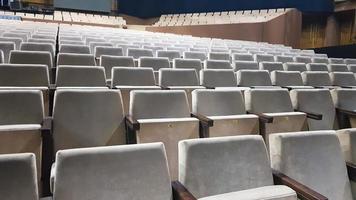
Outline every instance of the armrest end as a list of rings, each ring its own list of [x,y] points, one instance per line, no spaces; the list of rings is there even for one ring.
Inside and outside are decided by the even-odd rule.
[[[356,116],[356,111],[348,110],[340,108],[336,108],[336,112],[342,114],[350,116]]]
[[[138,121],[136,119],[129,115],[128,114],[125,118],[126,125],[131,129],[131,130],[136,131],[140,130],[140,125]]]
[[[42,125],[41,129],[42,133],[45,132],[51,131],[52,129],[52,124],[53,120],[52,117],[45,117],[42,123]]]
[[[353,163],[346,162],[347,170],[349,178],[351,181],[355,181],[356,183],[356,165],[352,164]]]
[[[173,199],[176,200],[198,200],[182,185],[179,181],[175,181],[173,182],[172,183]]]
[[[306,114],[308,116],[306,117],[312,119],[317,120],[321,120],[323,119],[323,115],[321,114],[310,112],[303,111],[299,110],[294,110],[297,112],[302,112]]]
[[[258,116],[260,121],[264,123],[273,123],[274,119],[273,117],[265,115],[266,114],[260,113],[248,112],[248,114],[253,114]]]
[[[214,120],[211,119],[204,115],[199,114],[195,113],[191,113],[191,117],[193,117],[199,119],[201,123],[205,124],[206,126],[211,127],[214,125]]]

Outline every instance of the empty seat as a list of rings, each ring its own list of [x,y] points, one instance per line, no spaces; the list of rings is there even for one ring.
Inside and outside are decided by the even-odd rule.
[[[327,73],[328,69],[328,65],[327,64],[319,63],[311,63],[307,64],[307,70],[310,71],[326,71]]]
[[[54,193],[53,198],[60,200],[80,200],[89,199],[96,196],[101,199],[109,199],[120,196],[120,199],[126,200],[151,198],[157,200],[166,200],[172,198],[172,188],[164,145],[158,142],[153,144],[127,145],[123,146],[101,147],[94,148],[76,149],[59,151],[56,157],[54,189]],[[142,170],[139,172],[136,170],[138,166],[143,166],[151,172]],[[91,163],[84,168],[78,166],[78,161],[82,164],[87,163]],[[108,187],[103,187],[109,182],[115,184]],[[148,189],[147,184],[156,183]],[[95,175],[99,172],[101,172],[100,176]]]
[[[36,166],[36,159],[34,154],[28,153],[24,153],[20,154],[14,154],[0,155],[0,188],[2,199],[30,200],[39,200],[37,177]]]
[[[346,64],[329,64],[328,67],[329,72],[349,72],[349,70]]]
[[[53,45],[49,43],[37,43],[23,42],[22,44],[21,42],[20,50],[25,51],[42,51],[49,52],[51,55],[53,59],[55,55],[55,49],[54,45]]]
[[[310,115],[315,115],[315,118],[310,117],[309,116],[307,120],[308,130],[312,131],[317,130],[331,130],[336,128],[336,120],[335,109],[333,101],[329,89],[294,89],[296,90],[291,90],[290,95],[295,109],[306,113],[310,113]]]
[[[356,64],[349,64],[351,65],[347,65],[349,71],[355,73],[356,73]]]
[[[287,63],[294,62],[293,56],[275,56],[275,61],[278,62]]]
[[[7,32],[3,34],[2,33],[2,37],[17,38],[23,39],[22,40],[23,42],[27,42],[28,36],[27,34],[21,33],[17,33]]]
[[[253,56],[252,54],[240,53],[234,53],[236,54],[232,54],[232,60],[235,61],[255,61]]]
[[[355,114],[354,115],[356,108],[356,91],[355,89],[343,88],[337,88],[333,90],[331,90],[331,92],[336,109],[337,107],[338,113],[337,111],[338,116],[338,120],[340,128],[354,128],[356,127]]]
[[[86,45],[88,45],[92,42],[106,42],[106,40],[102,38],[94,37],[86,37],[85,40]]]
[[[284,63],[284,70],[287,71],[295,71],[302,72],[307,71],[307,69],[306,64],[302,63]]]
[[[284,70],[283,63],[277,62],[260,62],[259,65],[259,69],[262,70],[266,70],[270,72],[272,72],[276,70],[278,71],[282,71]]]
[[[106,42],[90,42],[89,45],[91,54],[95,54],[95,48],[98,47],[112,47],[114,46],[110,43]]]
[[[237,87],[237,82],[234,70],[220,69],[206,69],[200,71],[200,85],[204,86],[208,88],[225,87]]]
[[[22,64],[1,64],[0,67],[0,87],[45,87],[45,88],[49,86],[49,76],[48,67],[44,65]]]
[[[349,59],[344,59],[344,63],[348,65],[355,65],[356,63],[356,59],[352,59],[348,58]]]
[[[169,50],[166,51],[162,50],[158,50],[157,53],[157,57],[159,57],[168,58],[170,62],[171,60],[172,62],[172,60],[177,58],[181,58],[181,53],[179,51]]]
[[[84,66],[67,66],[61,65],[63,66],[58,66],[56,77],[56,86],[59,87],[106,87],[106,84],[105,71],[104,67]]]
[[[135,67],[135,65],[133,57],[119,56],[106,55],[102,55],[100,59],[100,66],[103,66],[105,69],[106,77],[107,79],[111,79],[112,77],[112,73],[111,75],[112,68],[117,66],[126,67]]]
[[[202,65],[200,60],[198,59],[174,59],[173,62],[173,68],[180,68],[195,69],[198,74],[198,76],[201,69],[202,69]]]
[[[251,113],[260,116],[260,134],[262,134],[267,144],[270,133],[289,132],[293,132],[298,131],[305,130],[306,114],[301,112],[294,112],[293,106],[290,97],[288,90],[284,89],[253,89],[245,91],[246,110]]]
[[[206,52],[184,52],[183,54],[183,58],[186,59],[199,59],[201,61],[205,61],[207,59],[207,55]]]
[[[144,49],[132,49],[130,48],[126,51],[128,51],[128,56],[132,56],[135,59],[139,59],[141,57],[153,57],[153,53],[152,50]]]
[[[232,69],[232,67],[229,61],[225,60],[205,60],[204,65],[204,69]]]
[[[212,52],[208,54],[208,59],[211,60],[225,60],[230,61],[230,55],[229,53],[219,52]]]
[[[349,72],[331,72],[330,75],[331,80],[332,84],[332,85],[337,86],[346,86],[344,87],[351,86],[356,86],[356,80],[354,74],[355,73]]]
[[[254,70],[238,70],[240,71],[236,72],[237,80],[237,85],[243,87],[263,86],[272,86],[271,77],[270,79],[269,72],[266,70],[258,70],[260,71]]]
[[[66,53],[59,53],[57,56],[57,66],[60,65],[76,65],[91,66],[95,66],[96,64],[94,55],[90,54],[84,54]]]
[[[128,123],[129,130],[129,136],[132,140],[131,142],[147,143],[160,141],[164,143],[167,151],[167,156],[172,179],[175,180],[178,174],[178,142],[184,139],[199,138],[199,120],[191,117],[186,94],[183,90],[163,90],[159,91],[155,90],[136,90],[131,92],[130,103],[130,109],[129,113],[130,117],[136,120],[139,125],[139,127],[132,126],[132,122]]]
[[[15,50],[10,52],[10,58],[9,62],[12,64],[39,64],[46,65],[49,69],[50,71],[53,66],[53,63],[51,54],[49,52],[27,51],[19,51]]]
[[[259,70],[259,64],[257,62],[253,61],[234,61],[233,64],[234,71],[245,70]]]
[[[52,40],[56,40],[56,37],[51,35],[38,34],[35,34],[31,35],[31,38],[38,39],[45,39]]]
[[[122,48],[114,47],[109,47],[97,46],[96,48],[95,46],[94,54],[96,58],[100,58],[103,55],[120,56],[123,56],[123,52]]]
[[[215,138],[186,140],[179,143],[179,180],[196,199],[209,200],[232,199],[237,199],[241,198],[246,199],[297,199],[296,193],[289,187],[281,185],[274,185],[273,176],[266,147],[261,136],[236,136],[234,137]]]
[[[156,46],[143,46],[143,49],[147,49],[152,50],[154,56],[158,55],[157,54],[157,51],[160,50],[165,50],[165,48]]]
[[[85,45],[79,45],[65,44],[61,44],[59,48],[59,52],[62,53],[68,53],[85,54],[90,54],[90,50],[89,46]]]
[[[329,58],[329,64],[344,64],[344,59],[342,58]]]
[[[296,71],[273,71],[272,73],[271,71],[271,76],[272,84],[277,86],[288,87],[302,87],[304,86],[302,77],[300,72]]]
[[[203,133],[203,137],[214,137],[229,136],[238,135],[253,134],[257,134],[259,131],[258,117],[255,115],[246,114],[244,99],[241,91],[233,90],[223,90],[225,89],[217,90],[201,89],[197,89],[192,92],[192,112],[197,115],[206,117],[213,121],[213,125],[208,129],[210,130]]]
[[[329,60],[326,56],[326,58],[322,57],[313,57],[312,60],[313,63],[320,63],[329,64]]]
[[[9,63],[10,52],[13,50],[15,50],[15,43],[13,42],[0,42],[0,50],[3,52],[4,56],[4,63]]]
[[[332,83],[329,75],[328,72],[318,71],[309,71],[305,72],[302,72],[302,76],[304,85],[309,86],[317,87],[321,87],[325,86],[328,87],[332,86]]]
[[[352,196],[350,184],[348,177],[345,161],[342,155],[342,150],[338,139],[334,131],[317,131],[313,132],[284,133],[275,134],[270,137],[270,156],[273,169],[278,170],[309,188],[324,196],[323,199],[338,199],[349,200],[353,199]],[[323,166],[323,173],[321,173],[317,166]]]
[[[122,44],[118,44],[117,47],[122,48],[124,53],[124,56],[128,56],[128,50],[129,48],[133,49],[131,48],[135,49],[139,49],[141,47],[138,45],[134,45]],[[153,50],[152,53],[153,55]]]
[[[76,41],[64,40],[60,40],[59,43],[61,45],[75,45],[86,46],[85,42],[81,41]]]
[[[143,57],[142,57],[139,60],[139,66],[142,67],[149,67],[153,68],[154,71],[157,71],[162,68],[170,68],[170,66],[169,59],[167,58],[162,57],[162,58]]]
[[[312,61],[311,57],[305,56],[295,56],[294,59],[295,62],[307,64],[310,63],[312,63]]]
[[[155,89],[159,91],[160,87],[155,85],[156,81],[155,80],[154,72],[152,68],[147,68],[139,67],[141,68],[131,67],[113,67],[112,70],[112,80],[111,84],[112,88],[120,89],[122,95],[123,105],[125,113],[128,113],[129,109],[130,97],[130,92],[137,89],[141,90],[148,89],[153,90]]]
[[[274,57],[273,55],[263,54],[255,54],[254,56],[254,60],[257,62],[275,62]]]
[[[0,41],[3,42],[14,42],[15,44],[15,49],[18,50],[20,49],[20,46],[22,42],[23,42],[21,38],[17,38],[5,37],[0,37]]]

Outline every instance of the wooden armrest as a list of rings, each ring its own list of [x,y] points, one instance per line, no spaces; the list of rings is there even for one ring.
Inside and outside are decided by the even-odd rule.
[[[172,182],[173,199],[176,200],[196,200],[198,199],[194,197],[179,181],[176,181]]]
[[[356,111],[352,111],[339,108],[336,108],[336,112],[338,112],[338,113],[350,116],[352,116],[356,117]]]
[[[327,197],[324,196],[306,186],[287,176],[279,171],[273,170],[273,174],[274,184],[277,185],[285,185],[289,187],[294,190],[297,194],[298,198],[304,200],[327,200]]]
[[[299,110],[294,110],[297,112],[302,112],[306,114],[308,116],[306,117],[312,119],[317,120],[322,120],[323,116],[322,114],[318,114],[316,113],[303,111]]]
[[[136,131],[140,130],[140,125],[138,121],[136,119],[129,115],[128,114],[125,118],[125,120],[127,127],[134,131]]]
[[[274,119],[273,117],[265,115],[266,114],[261,113],[247,112],[249,114],[253,114],[258,116],[260,121],[260,122],[265,123],[273,123]]]
[[[191,117],[193,117],[199,119],[200,122],[209,127],[212,127],[214,124],[214,120],[211,119],[204,115],[199,114],[195,113],[191,113]]]
[[[346,162],[347,170],[349,178],[351,181],[355,181],[356,183],[356,165],[353,164],[349,162]]]

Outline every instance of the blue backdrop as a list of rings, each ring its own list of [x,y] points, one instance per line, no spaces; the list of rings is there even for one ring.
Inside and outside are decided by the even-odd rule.
[[[297,8],[304,12],[332,12],[334,8],[334,0],[118,0],[119,8],[119,12],[126,14],[143,18],[156,17],[165,14],[187,13],[208,12],[214,12],[238,10],[255,9],[278,8],[283,8],[287,7],[292,8]]]

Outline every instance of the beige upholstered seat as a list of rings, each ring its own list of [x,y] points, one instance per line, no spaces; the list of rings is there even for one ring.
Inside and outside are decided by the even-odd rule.
[[[230,55],[229,53],[221,52],[210,52],[208,55],[208,59],[211,60],[225,60],[230,61]]]
[[[192,51],[188,52],[184,52],[183,54],[183,58],[186,59],[199,59],[201,61],[205,61],[207,58],[207,53],[205,52],[195,52]]]
[[[283,63],[277,62],[260,62],[259,65],[260,70],[266,70],[270,72],[277,71],[275,70],[279,71],[283,71],[284,70]]]
[[[49,52],[51,54],[52,58],[52,61],[55,56],[55,46],[53,44],[47,43],[39,43],[23,42],[22,44],[21,42],[20,50],[25,51],[42,51]]]
[[[302,72],[307,71],[307,69],[306,64],[302,63],[293,63],[293,62],[291,63],[287,62],[289,63],[284,63],[284,70],[287,71],[297,71]]]
[[[173,62],[173,68],[178,68],[176,69],[182,68],[195,69],[199,77],[199,73],[202,68],[202,64],[200,60],[198,59],[174,59]]]
[[[272,86],[271,77],[270,79],[269,72],[266,70],[240,70],[236,72],[237,80],[237,84],[242,87],[262,86]]]
[[[275,56],[275,61],[278,62],[287,63],[294,62],[293,56]]]
[[[305,56],[295,56],[294,59],[295,62],[307,64],[310,63],[312,63],[312,61],[311,57]]]
[[[85,54],[67,53],[59,53],[57,57],[57,66],[60,65],[74,65],[91,66],[95,66],[96,64],[94,55],[90,54]]]
[[[260,63],[261,62],[275,62],[274,57],[273,55],[265,54],[256,54],[255,53],[254,58],[255,61]]]
[[[120,56],[123,56],[123,52],[122,48],[114,47],[97,46],[94,50],[94,54],[96,58],[100,58],[103,55]]]
[[[181,53],[179,51],[171,50],[166,50],[168,51],[162,50],[158,50],[157,53],[157,57],[160,58],[168,58],[170,62],[171,60],[172,62],[172,60],[177,58],[181,58]]]
[[[152,50],[146,49],[142,49],[130,48],[126,51],[128,52],[127,54],[128,56],[132,56],[135,59],[139,59],[141,57],[153,57],[153,53]]]
[[[14,64],[35,64],[48,65],[46,66],[50,69],[49,70],[53,67],[53,62],[52,58],[51,53],[47,52],[31,51],[19,51],[15,50],[10,52],[10,56],[9,63]]]
[[[355,73],[349,72],[332,72],[329,74],[333,85],[336,86],[356,86],[356,80],[354,74]]]
[[[237,80],[235,75],[234,70],[222,69],[206,69],[200,71],[200,85],[210,88],[223,87],[237,87]]]
[[[84,66],[70,66],[62,65],[57,67],[56,82],[56,86],[59,87],[106,87],[106,84],[105,71],[104,67]]]
[[[272,84],[274,85],[287,87],[298,86],[304,86],[302,78],[301,73],[297,71],[273,71],[272,73],[271,71],[271,76]]]
[[[204,69],[232,69],[232,64],[231,66],[230,61],[224,60],[205,60],[204,65]]]
[[[253,61],[234,61],[233,64],[234,71],[245,70],[259,70],[259,64],[257,62]]]
[[[232,60],[235,61],[255,61],[253,56],[252,54],[240,53],[234,53],[236,54],[232,54]]]
[[[329,64],[328,67],[329,72],[349,72],[349,70],[346,64]]]
[[[324,71],[328,72],[329,70],[328,71],[328,66],[327,64],[319,63],[310,63],[308,64],[307,65],[307,70],[310,71]]]

